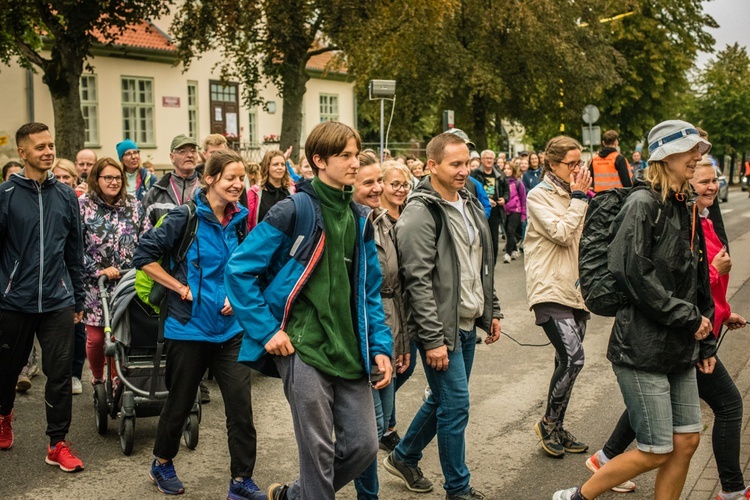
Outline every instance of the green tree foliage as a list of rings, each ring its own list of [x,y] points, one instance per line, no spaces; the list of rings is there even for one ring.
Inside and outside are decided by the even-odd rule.
[[[126,27],[134,23],[158,17],[168,11],[169,0],[130,0],[121,2],[94,0],[4,0],[0,13],[0,61],[7,64],[16,56],[22,66],[42,70],[44,83],[49,87],[52,100],[55,123],[57,153],[59,157],[72,158],[84,145],[85,127],[80,105],[79,84],[86,60],[94,44],[113,42]]]
[[[719,157],[750,150],[750,59],[745,48],[735,44],[727,47],[710,60],[703,71],[699,73],[696,83],[698,88],[695,97],[695,114],[692,119],[709,133],[709,139],[713,145],[712,154]]]
[[[604,18],[623,12],[632,12],[634,14],[605,24],[611,30],[609,41],[621,57],[612,63],[619,76],[619,82],[608,86],[593,103],[600,108],[602,117],[599,124],[603,130],[612,128],[620,132],[620,141],[624,150],[628,150],[639,140],[645,137],[655,124],[664,120],[675,118],[689,89],[688,77],[698,51],[711,51],[714,41],[704,29],[718,27],[715,21],[703,11],[701,0],[633,0],[612,6],[602,12]]]

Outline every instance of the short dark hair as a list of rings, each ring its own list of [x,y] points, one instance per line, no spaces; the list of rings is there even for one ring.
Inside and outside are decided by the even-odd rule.
[[[619,139],[619,134],[614,130],[607,130],[602,136],[602,144],[605,146],[613,146],[615,142]]]
[[[5,181],[7,177],[7,172],[13,167],[18,167],[23,169],[24,165],[16,161],[12,160],[6,163],[2,168],[2,177],[1,181]]]
[[[357,130],[343,123],[335,121],[326,121],[315,126],[306,139],[304,148],[306,157],[310,166],[315,174],[318,175],[318,168],[313,159],[316,154],[325,161],[330,157],[338,155],[343,152],[347,145],[348,141],[352,138],[356,139],[357,151],[361,150],[361,139]]]
[[[459,144],[466,145],[465,140],[454,133],[444,132],[434,137],[426,146],[426,151],[427,159],[432,160],[439,164],[443,161],[445,147],[452,144]]]
[[[20,142],[32,134],[43,132],[49,130],[48,126],[42,123],[38,122],[32,122],[22,125],[17,131],[15,137],[17,147],[20,143]]]

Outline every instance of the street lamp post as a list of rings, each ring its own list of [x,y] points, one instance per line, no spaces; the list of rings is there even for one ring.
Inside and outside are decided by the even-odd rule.
[[[369,80],[369,100],[380,99],[380,150],[379,155],[381,164],[384,160],[384,103],[386,99],[395,101],[396,80]]]

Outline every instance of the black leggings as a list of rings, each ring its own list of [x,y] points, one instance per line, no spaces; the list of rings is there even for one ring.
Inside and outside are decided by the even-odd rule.
[[[517,244],[518,241],[517,236],[517,230],[521,223],[521,212],[512,212],[507,215],[505,225],[506,240],[505,253],[510,254],[518,249]]]
[[[740,460],[740,444],[743,409],[742,397],[727,370],[717,357],[713,373],[707,375],[697,370],[697,381],[700,398],[708,404],[714,413],[715,419],[712,434],[712,446],[723,491],[730,492],[743,490],[745,486]],[[631,428],[627,411],[625,411],[621,417],[603,449],[604,454],[610,459],[624,452],[635,438],[635,431]]]
[[[555,368],[550,383],[545,418],[548,423],[563,423],[575,380],[583,367],[585,358],[582,344],[586,329],[586,320],[576,320],[572,318],[567,319],[551,319],[541,325],[545,333],[555,348]]]

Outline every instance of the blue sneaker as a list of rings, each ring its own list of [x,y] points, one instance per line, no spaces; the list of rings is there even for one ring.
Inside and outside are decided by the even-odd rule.
[[[267,500],[268,498],[267,494],[261,491],[255,483],[252,478],[247,478],[242,481],[236,481],[233,477],[230,481],[229,491],[227,498],[229,500]]]
[[[159,491],[166,494],[175,495],[184,493],[184,488],[182,482],[177,478],[172,459],[162,464],[155,458],[152,463],[149,475],[151,479],[156,485]]]

